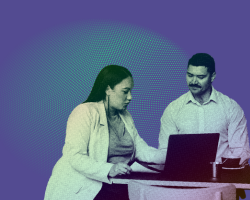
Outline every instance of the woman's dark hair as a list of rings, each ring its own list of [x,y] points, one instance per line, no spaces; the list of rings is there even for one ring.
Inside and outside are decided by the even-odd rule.
[[[198,66],[203,66],[207,67],[207,71],[211,73],[209,74],[213,74],[214,71],[215,73],[215,62],[214,60],[209,54],[205,53],[198,53],[194,55],[189,59],[188,64],[188,68],[189,66],[189,65]]]
[[[113,89],[115,85],[119,84],[122,80],[130,76],[131,78],[132,76],[132,75],[129,71],[129,70],[121,66],[115,65],[108,65],[101,70],[96,79],[92,89],[86,101],[82,102],[84,103],[89,102],[97,102],[105,99],[106,95],[105,91],[109,85],[111,89]]]

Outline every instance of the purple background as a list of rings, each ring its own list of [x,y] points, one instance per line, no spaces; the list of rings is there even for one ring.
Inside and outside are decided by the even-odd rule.
[[[16,69],[2,68],[14,53],[33,38],[47,31],[59,26],[89,20],[102,19],[128,23],[150,30],[163,36],[174,42],[188,53],[190,56],[198,52],[205,52],[210,54],[214,57],[216,64],[217,77],[214,83],[215,88],[225,94],[237,101],[243,109],[248,120],[250,115],[248,87],[250,82],[249,77],[249,61],[250,33],[249,22],[250,16],[249,7],[249,3],[237,3],[234,1],[210,1],[205,3],[201,1],[173,1],[173,3],[167,3],[163,1],[125,1],[121,2],[115,1],[92,1],[92,3],[83,3],[83,1],[31,1],[3,0],[0,4],[0,72],[1,91],[4,87],[5,81],[15,81],[4,79],[6,72],[7,74]],[[1,171],[1,186],[0,199],[43,199],[45,188],[50,175],[42,173],[37,170],[30,167],[23,162],[21,157],[16,155],[15,151],[8,142],[4,140],[5,128],[5,124],[4,119],[5,113],[2,113],[1,118],[0,150],[1,154],[1,163],[0,167]],[[246,199],[250,199],[249,193]],[[1,105],[1,110],[5,105]]]

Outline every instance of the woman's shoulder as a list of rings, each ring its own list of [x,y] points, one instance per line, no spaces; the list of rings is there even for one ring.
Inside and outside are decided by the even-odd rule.
[[[98,113],[102,102],[86,102],[88,103],[83,103],[76,106],[71,113],[71,115],[77,115],[88,114],[92,115],[92,114],[97,112]]]

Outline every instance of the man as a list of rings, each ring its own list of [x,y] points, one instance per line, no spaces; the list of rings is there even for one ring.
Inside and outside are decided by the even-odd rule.
[[[243,111],[239,105],[232,99],[225,95],[224,95],[213,88],[212,83],[215,79],[216,76],[214,59],[210,55],[203,53],[199,53],[192,56],[188,63],[186,78],[187,83],[190,91],[184,94],[174,101],[169,104],[165,110],[161,119],[161,127],[159,137],[159,149],[167,149],[169,135],[173,134],[204,133],[220,133],[220,138],[216,158],[216,162],[221,162],[221,157],[232,158],[241,158],[240,163],[241,164],[250,158],[249,141],[246,123],[246,119]]]

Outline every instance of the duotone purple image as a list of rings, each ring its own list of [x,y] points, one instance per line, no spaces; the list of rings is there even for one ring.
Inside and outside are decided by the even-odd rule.
[[[158,148],[161,118],[166,107],[173,101],[185,93],[189,91],[186,79],[188,61],[195,53],[208,53],[215,59],[216,76],[213,82],[213,88],[236,101],[244,112],[246,120],[250,118],[249,97],[250,74],[249,63],[250,32],[249,23],[250,16],[249,9],[250,4],[246,2],[237,3],[232,1],[227,2],[211,1],[207,2],[195,1],[95,1],[32,1],[28,0],[20,1],[9,1],[5,0],[0,3],[0,78],[1,127],[0,131],[1,173],[1,186],[0,199],[25,199],[30,200],[43,199],[48,181],[51,175],[53,167],[62,155],[62,151],[65,141],[67,120],[73,109],[87,99],[98,74],[105,66],[113,64],[125,67],[132,73],[134,85],[131,93],[133,98],[127,108],[132,116],[138,133],[149,146]],[[245,189],[246,199],[250,199],[250,192]]]

